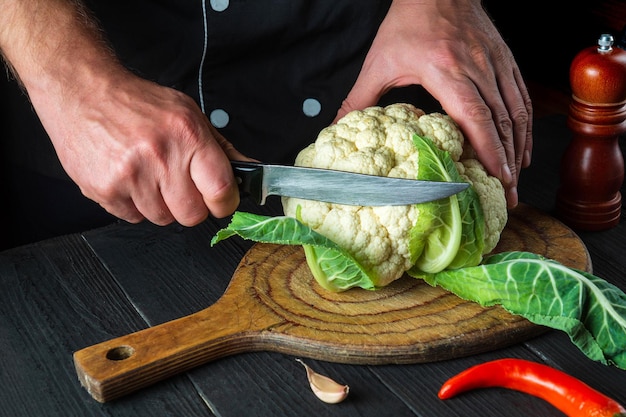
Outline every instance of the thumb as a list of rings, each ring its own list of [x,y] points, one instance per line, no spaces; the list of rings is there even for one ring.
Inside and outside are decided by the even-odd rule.
[[[351,90],[343,101],[333,123],[335,123],[348,113],[354,110],[360,110],[377,104],[379,100],[385,92],[378,82],[372,77],[371,77],[362,70]]]

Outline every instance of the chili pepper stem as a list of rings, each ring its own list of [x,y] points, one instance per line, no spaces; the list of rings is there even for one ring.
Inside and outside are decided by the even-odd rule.
[[[597,391],[574,377],[556,369],[540,363],[519,359],[508,358],[492,361],[477,365],[466,370],[451,378],[443,384],[438,394],[440,399],[447,399],[466,391],[479,388],[500,387],[515,390],[533,395],[548,402],[570,417],[626,417],[626,409],[614,400]]]

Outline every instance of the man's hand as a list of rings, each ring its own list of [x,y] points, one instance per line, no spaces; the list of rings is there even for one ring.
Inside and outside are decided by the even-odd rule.
[[[476,150],[479,158],[490,174],[499,178],[507,189],[507,200],[510,207],[514,207],[518,201],[516,186],[521,168],[530,165],[532,146],[532,107],[528,93],[514,58],[478,0],[429,0],[423,1],[395,0],[379,29],[355,84],[338,113],[337,120],[351,110],[375,105],[383,94],[396,86],[421,85],[441,104],[443,108],[459,125]]]
[[[117,217],[136,223],[145,218],[156,224],[168,224],[175,220],[184,225],[196,225],[210,214],[216,217],[223,217],[232,213],[239,203],[239,194],[228,159],[245,159],[211,125],[191,98],[175,90],[163,87],[128,74],[109,87],[95,85],[88,97],[72,97],[70,105],[67,101],[60,105],[53,99],[39,106],[46,109],[42,117],[46,129],[53,139],[58,156],[67,173],[80,187],[83,194],[97,202]]]
[[[239,202],[239,193],[228,159],[246,159],[214,129],[192,99],[179,92],[142,79],[128,72],[117,60],[100,35],[98,30],[77,1],[55,0],[0,0],[0,6],[5,11],[0,16],[0,48],[20,79],[43,125],[50,137],[63,167],[85,195],[98,203],[113,215],[131,222],[138,222],[145,218],[157,224],[164,225],[176,220],[184,225],[196,225],[208,216],[223,217],[233,213]]]

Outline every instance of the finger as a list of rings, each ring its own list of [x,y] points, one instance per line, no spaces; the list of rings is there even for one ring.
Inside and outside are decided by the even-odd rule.
[[[501,141],[500,136],[493,119],[491,109],[486,105],[474,83],[465,78],[456,80],[449,78],[438,81],[433,78],[429,79],[435,82],[424,83],[424,88],[437,98],[445,111],[459,126],[476,151],[479,159],[489,173],[498,178],[506,185],[510,185],[512,181],[510,170],[508,166],[506,150]]]
[[[478,158],[490,175],[497,177],[506,189],[508,207],[515,207],[518,202],[515,177],[513,175],[515,164],[515,159],[512,133],[509,131],[507,135],[502,138],[502,132],[506,131],[506,127],[502,127],[503,122],[496,119],[491,109],[484,100],[476,84],[466,77],[455,78],[451,77],[439,80],[435,75],[422,85],[435,97],[439,100],[446,113],[456,121],[476,152]],[[500,118],[506,113],[506,108],[501,103]]]
[[[221,196],[219,183],[225,181],[230,184],[232,175],[232,169],[227,161],[224,166],[224,156],[227,160],[249,160],[243,155],[214,128],[208,122],[202,126],[202,131],[199,135],[205,137],[205,145],[193,154],[190,160],[185,158],[180,160],[182,166],[170,167],[169,172],[177,175],[169,175],[165,181],[161,191],[165,202],[175,219],[181,224],[187,226],[193,226],[203,221],[211,214],[217,217],[223,217],[232,213],[239,203],[239,193],[237,188],[234,200],[231,186],[229,184],[225,190],[226,194]],[[207,165],[203,168],[192,168],[192,165],[198,166],[198,160],[200,165]]]
[[[233,213],[239,204],[239,193],[230,162],[217,140],[212,140],[208,142],[206,147],[199,150],[192,157],[189,168],[190,176],[201,195],[210,215],[219,218],[225,217]]]
[[[145,219],[145,218],[137,208],[130,197],[125,199],[118,199],[113,202],[109,202],[99,203],[101,207],[109,213],[114,216],[122,220],[135,224],[139,223]]]
[[[162,177],[160,181],[159,191],[166,206],[171,214],[172,218],[182,225],[191,227],[200,223],[206,219],[209,214],[209,210],[200,191],[192,178],[190,170],[190,161],[193,156],[187,156],[185,152],[184,154],[170,155],[169,163],[163,170]],[[201,121],[199,125],[199,132],[192,131],[195,137],[209,136],[208,130],[203,129],[209,124]]]
[[[168,224],[175,220],[185,226],[194,226],[205,220],[210,213],[217,217],[223,217],[231,213],[238,204],[238,189],[236,194],[237,200],[233,203],[231,197],[224,196],[225,201],[221,201],[220,192],[209,189],[207,196],[203,194],[192,173],[191,162],[186,158],[171,158],[170,161],[178,161],[178,165],[168,165],[161,174],[157,173],[157,183],[148,186],[144,183],[141,187],[135,186],[137,191],[133,197],[138,210],[149,220],[156,224],[163,225]],[[207,141],[207,146],[197,151],[197,155],[210,154],[217,151],[217,156],[208,158],[211,162],[205,172],[209,176],[213,176],[212,172],[224,156],[221,145],[227,148],[233,157],[245,157],[234,149],[218,132],[214,136],[219,136],[217,142],[211,137]],[[232,168],[227,164],[226,178],[232,177]],[[221,180],[219,176],[210,180],[213,186]],[[195,153],[190,160],[198,159]],[[218,142],[220,146],[215,146]]]
[[[182,225],[187,226],[194,226],[205,220],[209,216],[209,211],[200,192],[193,181],[189,172],[189,168],[180,168],[180,175],[176,175],[176,177],[167,181],[165,186],[163,186],[161,191],[164,202],[175,220]]]
[[[133,188],[132,200],[137,209],[146,219],[155,224],[163,226],[172,223],[175,219],[164,199],[157,182],[149,181],[138,182]]]
[[[501,155],[504,154],[505,158],[501,165],[499,178],[505,188],[507,204],[509,208],[517,207],[518,199],[517,185],[519,177],[519,169],[517,164],[515,136],[513,126],[513,122],[505,106],[500,98],[500,94],[497,92],[497,98],[490,101],[496,104],[485,103],[490,109],[492,116],[492,123],[486,122],[480,129],[482,130],[489,127],[484,125],[494,125],[497,133],[495,137],[491,134],[490,144],[491,150],[482,151]]]
[[[523,81],[520,88],[521,75],[517,79],[514,71],[518,69],[515,64],[507,69],[500,63],[511,62],[500,59],[483,61],[477,68],[483,68],[480,74],[469,74],[469,80],[473,82],[480,97],[477,102],[483,101],[488,108],[490,113],[497,132],[498,137],[491,136],[490,142],[497,148],[502,147],[506,159],[505,165],[501,165],[501,180],[506,189],[507,204],[511,209],[518,204],[517,184],[528,137],[528,126],[529,122],[527,104],[523,97],[527,93]],[[490,157],[478,151],[480,159]],[[509,74],[508,78],[497,74]],[[494,69],[492,62],[495,62],[496,68]],[[483,123],[489,122],[483,119]]]
[[[156,168],[160,165],[148,162],[142,158],[143,164],[139,165],[131,164],[135,166],[141,166],[141,169],[124,169],[124,175],[115,175],[108,181],[103,180],[94,200],[99,202],[108,211],[118,217],[133,223],[146,219],[155,224],[166,225],[175,220],[161,194],[160,185],[167,171],[166,167]]]
[[[527,114],[527,118],[526,134],[523,147],[521,166],[522,168],[526,168],[531,164],[533,145],[533,110],[532,101],[529,93],[520,71],[515,66],[514,75],[523,99]]]
[[[503,99],[508,110],[509,116],[513,126],[513,141],[515,168],[515,172],[518,178],[522,167],[528,166],[530,162],[530,154],[532,147],[532,107],[528,92],[517,67],[514,67],[510,73],[510,77],[499,80],[500,94]],[[504,74],[506,73],[503,69],[500,73]]]
[[[144,220],[144,216],[137,208],[129,194],[127,187],[106,187],[106,182],[103,181],[98,187],[92,187],[88,185],[79,185],[79,189],[84,196],[97,203],[105,210],[112,215],[122,220],[132,223],[138,223]]]
[[[511,113],[509,107],[514,107],[518,111],[517,106],[522,103],[518,92],[517,85],[511,85],[511,79],[497,80],[495,75],[491,77],[486,74],[497,74],[497,71],[487,71],[482,77],[473,77],[476,87],[481,99],[488,108],[499,138],[491,138],[495,141],[499,141],[504,150],[507,165],[511,175],[511,182],[507,185],[515,186],[517,182],[519,171],[517,163],[516,148],[516,137],[514,126],[514,118],[511,117]],[[521,127],[525,136],[526,120],[524,120],[524,125]],[[505,101],[507,96],[510,104],[508,107]]]

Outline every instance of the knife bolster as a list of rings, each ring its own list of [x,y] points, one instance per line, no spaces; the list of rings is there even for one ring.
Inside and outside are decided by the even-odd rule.
[[[233,172],[239,188],[240,193],[242,196],[251,197],[256,203],[261,205],[265,203],[265,197],[263,194],[263,167],[257,164],[238,161],[231,161]]]

